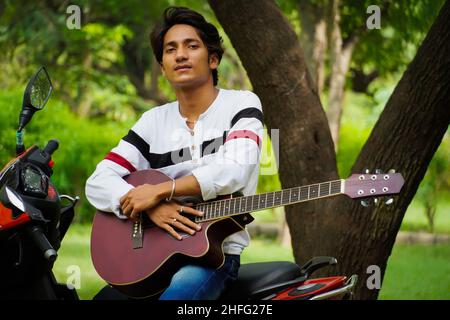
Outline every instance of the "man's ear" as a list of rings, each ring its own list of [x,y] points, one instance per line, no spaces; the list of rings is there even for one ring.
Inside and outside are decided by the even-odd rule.
[[[217,69],[219,65],[219,59],[217,55],[217,54],[213,53],[215,54],[210,55],[209,60],[209,65],[210,69]]]

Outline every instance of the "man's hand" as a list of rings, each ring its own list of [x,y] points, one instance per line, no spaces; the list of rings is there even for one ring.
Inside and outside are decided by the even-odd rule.
[[[125,215],[132,219],[136,219],[138,214],[141,212],[154,207],[160,203],[163,198],[161,191],[161,188],[156,185],[145,184],[139,186],[132,189],[123,196],[120,200],[120,206],[123,213]]]
[[[165,230],[174,237],[179,240],[182,240],[182,237],[176,232],[174,228],[175,228],[189,234],[193,235],[195,234],[195,230],[199,231],[202,227],[200,225],[195,223],[185,216],[181,215],[181,213],[188,213],[199,217],[203,216],[203,213],[190,207],[181,205],[176,202],[173,201],[169,202],[163,202],[153,208],[146,210],[146,213],[151,221],[156,225],[161,228]]]

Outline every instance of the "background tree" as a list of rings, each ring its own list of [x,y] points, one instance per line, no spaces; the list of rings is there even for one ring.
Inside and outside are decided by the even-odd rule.
[[[372,96],[374,92],[368,87],[377,77],[402,71],[411,59],[425,33],[443,2],[442,0],[408,1],[381,1],[376,3],[380,10],[380,20],[382,28],[371,30],[366,27],[366,20],[371,15],[366,13],[369,6],[375,4],[370,1],[310,0],[293,0],[289,1],[278,1],[281,9],[285,12],[293,11],[298,13],[290,21],[300,20],[299,35],[300,42],[304,52],[306,63],[320,95],[326,90],[327,95],[322,97],[327,99],[324,105],[327,112],[327,116],[336,151],[339,145],[340,129],[346,88],[350,88],[357,92],[362,92]]]
[[[310,204],[303,204],[286,208],[296,260],[301,263],[313,255],[335,255],[340,262],[339,270],[348,274],[355,273],[361,275],[356,294],[358,298],[376,298],[379,290],[368,290],[366,286],[367,266],[377,264],[384,274],[385,267],[406,209],[415,193],[428,165],[448,126],[450,118],[448,90],[450,90],[450,25],[450,3],[446,2],[413,61],[397,86],[354,165],[351,171],[360,172],[366,168],[394,168],[403,173],[406,182],[397,203],[389,208],[384,205],[365,209],[356,203],[342,197]],[[294,39],[295,33],[273,1],[223,1],[209,0],[210,4],[236,49],[256,91],[260,96],[264,105],[265,119],[269,128],[282,128],[280,135],[280,178],[284,188],[337,177],[333,145],[326,120],[315,87],[306,69],[302,51]]]

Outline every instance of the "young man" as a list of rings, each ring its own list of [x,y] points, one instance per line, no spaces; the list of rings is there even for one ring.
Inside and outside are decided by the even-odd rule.
[[[172,7],[165,10],[163,22],[156,26],[151,35],[152,48],[163,73],[175,90],[177,101],[153,108],[145,113],[122,140],[98,165],[86,185],[86,195],[91,204],[100,210],[113,212],[121,219],[135,219],[140,212],[145,212],[151,221],[182,242],[179,232],[193,234],[202,227],[180,214],[183,212],[201,217],[201,212],[175,202],[172,198],[178,196],[201,196],[204,201],[239,191],[246,195],[255,194],[258,178],[260,154],[262,140],[263,120],[261,104],[257,96],[249,91],[226,90],[217,88],[218,76],[217,68],[222,56],[221,38],[216,28],[205,20],[203,16],[187,8]],[[237,277],[241,252],[249,244],[249,234],[244,230],[228,236],[224,242],[225,264],[218,269],[197,265],[189,265],[181,268],[173,277],[170,286],[161,294],[160,299],[218,299],[229,283]],[[146,184],[135,188],[121,179],[135,170],[157,169],[171,177],[172,181],[154,185]]]

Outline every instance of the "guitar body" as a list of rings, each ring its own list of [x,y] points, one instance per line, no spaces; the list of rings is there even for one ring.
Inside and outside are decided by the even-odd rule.
[[[93,223],[91,238],[91,255],[94,267],[100,276],[111,285],[123,293],[131,297],[140,298],[156,295],[162,291],[168,286],[173,275],[181,267],[190,263],[201,263],[218,269],[224,263],[224,255],[222,249],[222,244],[225,238],[234,233],[243,230],[245,224],[237,217],[226,217],[216,220],[201,222],[202,229],[193,236],[178,232],[184,237],[181,241],[174,238],[164,230],[154,225],[150,225],[142,227],[142,240],[141,247],[137,248],[133,244],[132,236],[135,224],[130,220],[119,219],[112,213],[97,211]],[[158,170],[145,170],[133,173],[125,178],[127,182],[135,186],[146,183],[154,185],[171,179]]]

